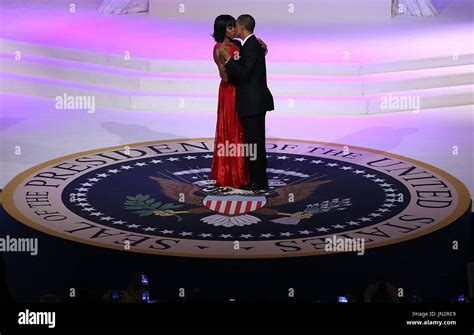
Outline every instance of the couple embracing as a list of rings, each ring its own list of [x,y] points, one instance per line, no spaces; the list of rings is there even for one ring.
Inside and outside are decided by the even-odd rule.
[[[218,188],[225,191],[236,189],[247,190],[255,193],[268,191],[268,181],[266,173],[267,163],[265,144],[265,120],[266,112],[274,109],[273,97],[267,86],[265,57],[267,50],[266,44],[254,35],[255,21],[252,16],[245,14],[239,16],[236,21],[231,15],[220,15],[215,19],[213,36],[216,42],[213,54],[221,78],[218,97],[218,110],[214,152],[211,168],[211,174]]]

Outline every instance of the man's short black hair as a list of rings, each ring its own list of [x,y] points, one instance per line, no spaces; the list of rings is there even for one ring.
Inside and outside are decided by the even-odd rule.
[[[227,27],[231,26],[235,27],[236,21],[234,17],[233,16],[224,14],[225,15],[220,15],[216,17],[214,24],[214,31],[212,35],[216,42],[218,42],[222,43],[224,40],[226,33],[226,31]]]
[[[237,20],[238,21],[245,27],[245,29],[252,33],[254,33],[253,32],[255,28],[255,20],[251,15],[247,14],[243,14],[239,16]]]

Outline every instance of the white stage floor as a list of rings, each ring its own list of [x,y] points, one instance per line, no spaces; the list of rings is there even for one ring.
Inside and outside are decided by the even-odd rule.
[[[0,135],[1,151],[1,181],[2,187],[14,176],[30,167],[50,159],[90,149],[161,139],[213,137],[215,131],[216,113],[164,113],[128,112],[99,108],[93,114],[86,111],[55,110],[53,100],[13,94],[2,93],[0,97],[2,104],[1,131]],[[472,197],[474,193],[474,111],[472,107],[460,106],[413,112],[407,112],[373,115],[298,115],[296,116],[267,113],[267,137],[302,139],[345,144],[381,150],[413,158],[441,168],[460,179],[469,189]],[[21,146],[21,155],[15,155],[15,146]],[[453,146],[458,146],[459,155],[453,155]]]
[[[152,17],[145,13],[124,16],[102,15],[96,11],[96,0],[76,1],[76,13],[68,12],[70,1],[62,0],[15,1],[2,0],[0,4],[0,45],[2,69],[0,75],[6,91],[26,94],[0,93],[1,187],[23,170],[52,158],[90,149],[143,141],[189,137],[213,137],[215,131],[218,78],[211,56],[214,42],[210,36],[214,19],[185,21]],[[396,17],[390,21],[341,23],[289,22],[257,25],[256,33],[269,44],[268,65],[269,85],[275,94],[278,111],[267,115],[267,137],[289,138],[331,142],[377,149],[417,159],[445,170],[460,179],[474,195],[474,111],[467,98],[473,87],[472,70],[474,49],[472,24],[474,17],[472,0],[440,1],[440,15],[432,18]],[[352,113],[366,113],[359,115],[341,115],[357,102],[368,97],[358,86],[385,94],[393,91],[411,95],[433,95],[435,99],[419,112],[399,112],[368,115],[364,105]],[[98,107],[93,115],[81,110],[57,110],[51,97],[64,94],[93,95],[110,102],[123,101],[135,94],[149,104],[151,112]],[[24,42],[31,54],[14,69],[11,56],[18,42]],[[140,67],[151,63],[140,63],[142,57],[168,69],[146,74]],[[136,92],[134,85],[147,76],[163,76],[156,80],[152,77],[147,88],[151,93]],[[303,93],[297,114],[283,108],[290,98],[297,98]],[[184,112],[174,109],[180,96],[186,96],[191,102]],[[361,66],[372,63],[373,80],[360,75]],[[463,55],[465,63],[453,64],[449,61]],[[54,47],[72,49],[58,55]],[[124,52],[130,52],[131,61],[123,62]],[[300,76],[307,68],[311,76]],[[432,104],[449,107],[431,109]],[[458,147],[459,155],[453,155],[453,147]],[[122,63],[112,61],[114,56],[119,57]],[[73,90],[81,84],[82,93]],[[76,53],[82,53],[79,58],[70,58]],[[308,82],[315,84],[314,88],[308,89]],[[402,67],[390,62],[404,62]],[[19,146],[21,154],[14,154]]]
[[[440,12],[439,16],[427,18],[409,17],[393,17],[390,21],[350,22],[266,22],[256,26],[256,34],[267,42],[270,51],[267,57],[268,62],[357,63],[374,62],[418,58],[459,55],[474,52],[472,24],[474,16],[472,0],[460,0],[452,1],[442,0],[436,2]],[[69,0],[2,0],[0,11],[1,22],[0,37],[14,40],[46,45],[122,55],[127,51],[134,57],[161,59],[204,60],[212,62],[212,48],[215,42],[211,38],[214,17],[204,20],[194,20],[166,19],[150,16],[146,13],[127,15],[105,15],[97,12],[97,0],[75,1],[76,13],[69,13]],[[237,16],[242,13],[229,13]]]

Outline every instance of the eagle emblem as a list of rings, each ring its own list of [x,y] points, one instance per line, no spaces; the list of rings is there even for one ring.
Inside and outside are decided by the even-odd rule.
[[[250,225],[262,221],[252,214],[273,215],[283,215],[284,217],[271,221],[282,224],[296,224],[301,220],[310,218],[316,213],[325,212],[333,210],[341,210],[350,205],[350,199],[335,199],[318,204],[309,204],[304,211],[293,213],[282,213],[273,207],[284,205],[291,202],[296,203],[310,196],[321,186],[333,180],[316,180],[281,186],[268,192],[269,196],[243,194],[237,190],[224,195],[212,194],[210,186],[214,181],[210,180],[190,183],[153,176],[148,177],[158,183],[164,195],[176,201],[190,205],[198,206],[179,213],[201,214],[214,212],[214,214],[201,218],[201,221],[211,225],[229,227]],[[168,210],[168,215],[173,215],[172,210]],[[281,185],[279,181],[273,184]],[[272,180],[268,183],[272,186]],[[164,212],[162,216],[167,216]]]

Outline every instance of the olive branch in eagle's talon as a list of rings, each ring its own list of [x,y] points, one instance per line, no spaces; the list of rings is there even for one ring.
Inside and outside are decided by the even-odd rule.
[[[155,198],[150,198],[150,195],[137,194],[136,196],[127,196],[127,199],[124,203],[126,209],[133,210],[137,210],[133,212],[136,213],[141,217],[152,215],[163,217],[176,216],[178,222],[182,222],[182,218],[178,214],[190,213],[187,211],[178,211],[172,210],[184,206],[171,203],[164,203],[164,205],[161,201],[155,202]]]

